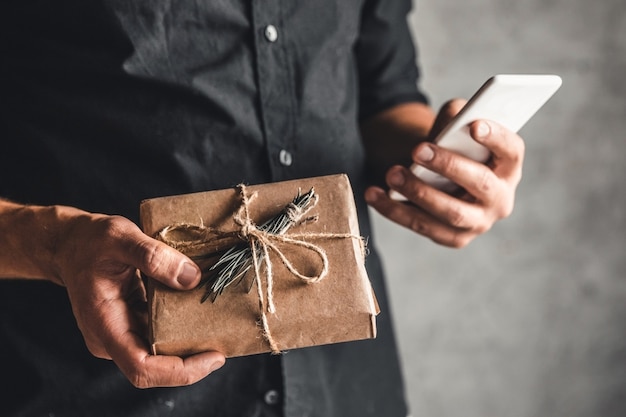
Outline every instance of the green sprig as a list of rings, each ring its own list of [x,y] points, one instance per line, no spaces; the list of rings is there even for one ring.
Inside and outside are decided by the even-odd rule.
[[[205,302],[210,297],[213,301],[231,285],[237,285],[242,282],[247,273],[254,265],[251,247],[246,242],[232,247],[223,254],[214,265],[209,268],[210,278],[203,281],[202,285],[207,285],[207,290],[202,298],[201,302]],[[289,213],[294,207],[301,212],[306,212],[315,201],[316,195],[312,187],[309,192],[303,194],[299,191],[297,196],[279,214],[260,225],[258,229],[270,234],[281,235],[287,232],[299,220]],[[264,261],[264,254],[258,243],[254,243],[258,265]],[[252,280],[249,290],[252,288]]]

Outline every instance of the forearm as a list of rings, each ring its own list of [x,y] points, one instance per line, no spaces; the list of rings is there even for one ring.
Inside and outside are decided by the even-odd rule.
[[[72,216],[83,213],[77,209],[60,206],[41,206],[23,205],[0,199],[0,279],[9,278],[32,279],[47,279],[60,283],[55,266],[54,258],[59,239],[63,236],[62,230],[68,219]]]
[[[366,150],[368,167],[375,182],[381,183],[388,168],[396,164],[407,165],[411,164],[411,152],[414,147],[427,139],[435,119],[435,114],[429,106],[421,103],[405,103],[386,110],[363,122],[360,127],[364,145]]]

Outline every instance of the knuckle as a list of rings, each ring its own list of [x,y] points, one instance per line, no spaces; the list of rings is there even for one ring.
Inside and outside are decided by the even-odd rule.
[[[163,374],[156,374],[156,380],[154,375],[146,369],[139,367],[126,373],[127,378],[134,387],[141,389],[151,388],[161,386],[186,386],[191,385],[201,379],[192,374],[176,367],[168,370],[167,375]]]
[[[161,270],[164,264],[165,250],[160,246],[147,241],[142,241],[136,243],[136,254],[143,272],[149,275],[155,275]]]
[[[410,221],[409,227],[412,231],[421,235],[428,235],[429,233],[429,229],[426,223],[422,221],[418,218],[415,218]]]
[[[86,344],[87,348],[91,355],[97,358],[102,359],[111,359],[110,356],[102,346],[87,341]]]
[[[459,167],[458,160],[453,153],[447,150],[440,148],[433,147],[434,149],[434,154],[431,160],[426,163],[420,162],[422,164],[426,166],[434,171],[438,173],[446,176],[458,171]]]
[[[508,140],[502,141],[502,147],[501,151],[502,157],[506,159],[510,163],[517,165],[521,165],[524,159],[526,147],[525,143],[523,139],[517,135],[511,135],[513,136],[508,136]],[[500,137],[504,134],[502,128],[500,128]]]
[[[154,386],[150,381],[149,377],[146,373],[139,370],[134,370],[127,374],[127,378],[132,385],[137,388],[142,389],[150,388]]]
[[[495,187],[497,179],[494,174],[492,170],[485,170],[480,177],[477,186],[478,190],[482,193],[487,194],[491,192]]]
[[[140,389],[151,388],[157,386],[155,382],[151,376],[151,372],[147,369],[144,363],[140,361],[132,361],[131,363],[127,363],[128,366],[124,367],[123,372],[126,377],[133,386]]]
[[[508,163],[514,168],[521,171],[521,169],[524,159],[524,151],[517,148],[515,148],[505,157],[508,158]],[[523,148],[524,145],[519,145]]]
[[[444,152],[438,152],[433,161],[440,169],[448,175],[452,176],[457,175],[462,170],[460,159],[452,157],[453,156]]]
[[[521,140],[516,140],[515,143],[514,148],[515,150],[514,154],[512,158],[515,162],[522,162],[525,154],[526,146],[524,141],[520,139]]]
[[[101,229],[102,234],[107,237],[112,238],[116,238],[122,235],[126,227],[126,221],[123,217],[117,216],[107,216],[100,219],[99,218],[99,222]]]
[[[457,205],[453,205],[448,211],[447,216],[448,222],[453,226],[459,228],[463,228],[466,224],[466,219],[467,217],[465,213],[462,208]]]
[[[200,379],[192,375],[187,375],[187,374],[183,376],[180,382],[181,387],[182,386],[186,386],[191,385],[198,381]]]
[[[429,198],[431,193],[429,188],[424,186],[419,186],[418,184],[418,186],[411,190],[411,195],[414,201],[419,202],[423,201],[427,201]]]

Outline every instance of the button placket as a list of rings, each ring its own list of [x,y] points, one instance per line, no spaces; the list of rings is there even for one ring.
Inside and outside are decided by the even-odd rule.
[[[281,28],[282,22],[281,2],[277,0],[252,1],[252,12],[255,37],[255,43],[259,92],[260,113],[262,118],[267,154],[272,180],[277,181],[292,176],[294,156],[295,118],[294,86],[292,77],[285,32],[287,28]]]

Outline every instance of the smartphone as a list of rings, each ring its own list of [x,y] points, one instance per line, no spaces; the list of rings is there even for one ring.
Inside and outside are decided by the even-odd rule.
[[[538,111],[561,86],[562,82],[560,76],[554,75],[499,74],[489,78],[470,99],[461,110],[438,135],[434,140],[437,145],[446,148],[479,162],[486,162],[490,156],[489,150],[472,139],[469,132],[469,123],[481,119],[494,121],[514,132],[520,130],[529,119]],[[420,165],[413,164],[410,169],[419,178],[430,185],[445,192],[451,192],[458,188],[456,184],[444,177]],[[399,193],[392,190],[389,195],[396,200],[407,200]]]

